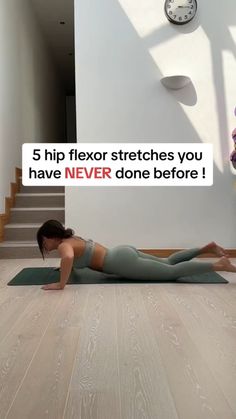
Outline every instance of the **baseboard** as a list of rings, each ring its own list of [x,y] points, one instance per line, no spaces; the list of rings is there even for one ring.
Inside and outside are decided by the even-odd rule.
[[[167,257],[171,255],[172,253],[183,250],[185,249],[138,249],[141,251],[145,253],[146,253],[161,257]],[[226,249],[228,255],[232,258],[236,258],[236,249]],[[207,258],[211,257],[215,257],[214,255],[210,254],[205,254],[198,257],[204,258],[207,257]]]
[[[15,196],[20,190],[20,178],[22,175],[22,169],[18,168],[15,168],[15,182],[11,182],[11,184],[10,189],[11,193],[10,197],[6,197],[5,200],[5,213],[1,214],[0,215],[0,241],[1,243],[4,239],[4,227],[9,221],[11,208],[14,206],[15,202]]]

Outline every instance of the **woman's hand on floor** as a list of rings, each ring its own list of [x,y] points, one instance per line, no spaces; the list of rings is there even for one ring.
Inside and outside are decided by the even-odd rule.
[[[41,289],[46,290],[61,290],[63,289],[60,284],[59,282],[57,283],[53,283],[42,286]]]

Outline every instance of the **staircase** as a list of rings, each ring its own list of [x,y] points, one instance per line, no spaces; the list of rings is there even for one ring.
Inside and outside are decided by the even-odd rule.
[[[0,245],[0,259],[41,258],[41,254],[38,248],[36,237],[37,230],[42,224],[44,222],[50,219],[55,219],[63,223],[64,223],[65,213],[65,198],[64,187],[30,186],[23,186],[21,183],[20,192],[15,195],[15,207],[11,209],[10,218],[9,223],[4,226],[4,241]],[[58,257],[57,251],[53,251],[46,257]]]

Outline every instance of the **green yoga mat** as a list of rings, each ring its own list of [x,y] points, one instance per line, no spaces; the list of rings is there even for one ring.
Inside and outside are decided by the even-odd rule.
[[[214,272],[207,273],[199,275],[187,276],[179,278],[175,281],[141,280],[132,280],[123,278],[113,275],[107,274],[97,271],[92,270],[88,268],[74,270],[72,271],[68,284],[92,284],[115,283],[161,283],[165,282],[192,283],[228,283],[228,281],[218,274]],[[59,271],[54,268],[25,268],[14,277],[8,284],[9,286],[30,285],[42,285],[60,281],[59,280],[60,275]]]

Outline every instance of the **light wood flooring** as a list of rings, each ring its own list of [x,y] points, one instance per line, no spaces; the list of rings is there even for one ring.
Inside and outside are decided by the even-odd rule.
[[[33,266],[57,266],[58,260],[0,260],[0,419],[172,419],[236,419],[236,274],[223,274],[230,284],[191,285],[187,284],[139,284],[69,285],[62,291],[44,291],[38,286],[7,287],[7,282],[23,268]]]

